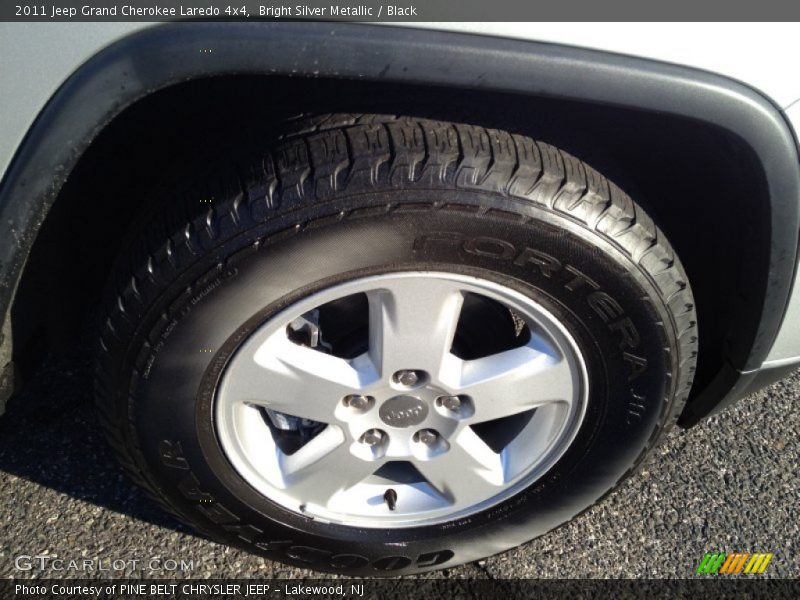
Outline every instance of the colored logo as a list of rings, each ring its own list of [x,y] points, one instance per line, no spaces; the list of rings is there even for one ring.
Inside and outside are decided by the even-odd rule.
[[[773,553],[706,553],[696,570],[697,574],[759,574],[764,573],[769,563],[773,557]]]

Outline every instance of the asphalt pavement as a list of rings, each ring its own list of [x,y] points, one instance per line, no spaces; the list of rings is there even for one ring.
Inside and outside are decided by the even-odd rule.
[[[574,521],[526,545],[489,559],[436,573],[436,577],[515,578],[597,578],[621,577],[690,578],[706,551],[775,553],[764,576],[800,578],[800,373],[793,375],[690,430],[675,429],[642,469],[611,496]],[[200,538],[157,507],[123,475],[98,429],[91,402],[91,389],[85,359],[54,359],[9,406],[6,417],[0,418],[0,577],[128,576],[213,578],[238,577],[314,577],[315,573],[283,565]],[[110,572],[55,571],[49,559],[25,559],[35,555],[89,562]]]

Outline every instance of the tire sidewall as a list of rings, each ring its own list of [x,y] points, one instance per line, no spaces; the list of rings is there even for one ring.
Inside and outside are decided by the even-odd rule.
[[[131,434],[158,490],[202,531],[285,562],[357,575],[411,573],[469,561],[517,546],[571,519],[612,489],[638,462],[658,434],[672,397],[676,332],[650,278],[612,244],[562,215],[542,208],[503,203],[490,194],[396,193],[388,205],[386,195],[361,196],[278,219],[239,234],[167,286],[130,344],[123,388],[134,392],[120,399],[131,419]],[[232,469],[217,442],[212,419],[215,385],[225,365],[256,324],[301,296],[353,278],[400,270],[444,270],[486,277],[535,298],[565,325],[582,350],[591,381],[585,418],[571,447],[548,473],[519,494],[477,514],[443,524],[395,530],[374,530],[319,523],[280,507],[257,493]],[[153,324],[165,315],[170,323],[152,340]]]

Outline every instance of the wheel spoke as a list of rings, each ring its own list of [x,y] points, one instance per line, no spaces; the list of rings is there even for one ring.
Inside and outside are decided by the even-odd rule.
[[[495,453],[471,428],[466,427],[452,440],[449,450],[441,455],[426,461],[418,461],[416,465],[418,469],[431,485],[439,491],[451,504],[468,505],[490,497],[496,493],[505,483],[504,468],[501,455]]]
[[[475,360],[462,361],[454,357],[448,358],[448,383],[457,393],[468,395],[474,399],[475,412],[471,422],[484,422],[520,413],[553,402],[571,403],[579,383],[568,362],[553,347],[548,345],[541,339],[534,337],[529,343],[521,347]]]
[[[260,345],[253,356],[248,359],[242,357],[232,363],[224,384],[224,392],[240,402],[264,406],[276,411],[321,422],[330,422],[337,404],[345,396],[353,393],[374,382],[378,377],[369,361],[363,359],[350,361],[297,344],[289,340],[283,332],[278,332]]]
[[[379,469],[380,461],[367,461],[354,456],[350,451],[350,442],[339,427],[329,426],[291,455],[280,454],[279,465],[286,488],[291,490],[292,494],[303,503],[312,501],[323,505],[338,492],[352,487]]]
[[[369,307],[369,354],[373,362],[384,377],[401,369],[423,369],[434,375],[438,373],[444,357],[449,354],[463,302],[463,293],[451,282],[432,278],[422,283],[416,278],[400,278],[385,287],[368,293]]]

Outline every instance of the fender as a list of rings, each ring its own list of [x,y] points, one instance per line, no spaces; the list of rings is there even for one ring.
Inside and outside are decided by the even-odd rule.
[[[759,294],[762,298],[754,339],[730,341],[725,370],[713,384],[713,396],[700,394],[691,422],[699,419],[738,386],[741,372],[760,368],[769,351],[784,316],[796,264],[800,218],[800,178],[796,141],[781,112],[769,100],[744,85],[713,74],[647,60],[562,46],[454,33],[353,24],[263,22],[245,23],[191,23],[169,23],[137,32],[102,50],[74,73],[53,96],[22,143],[0,186],[0,311],[4,322],[0,345],[0,399],[10,394],[10,330],[8,312],[36,234],[71,170],[102,128],[134,102],[164,87],[191,79],[236,73],[342,78],[490,90],[608,104],[699,120],[726,131],[744,141],[759,162],[768,194],[756,209],[767,215],[771,230],[762,234],[768,240],[764,265],[769,277]],[[214,53],[199,52],[213,44]]]

